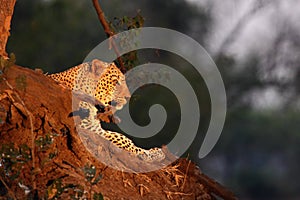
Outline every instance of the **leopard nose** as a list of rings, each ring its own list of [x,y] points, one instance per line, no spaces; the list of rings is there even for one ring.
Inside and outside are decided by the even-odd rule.
[[[125,100],[128,102],[130,100],[131,96],[125,96]]]

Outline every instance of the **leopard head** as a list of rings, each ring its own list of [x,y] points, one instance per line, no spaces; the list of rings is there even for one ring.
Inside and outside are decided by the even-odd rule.
[[[117,110],[118,110],[122,109],[123,105],[125,105],[130,97],[131,96],[125,80],[125,76],[124,75],[114,63],[105,63],[101,61],[97,60],[94,60],[93,63],[97,62],[102,66],[102,70],[96,86],[95,97],[97,99],[106,106],[110,105],[116,109]],[[105,66],[104,70],[103,66]]]

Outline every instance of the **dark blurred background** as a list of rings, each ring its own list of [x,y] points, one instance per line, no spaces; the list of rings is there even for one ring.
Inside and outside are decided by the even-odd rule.
[[[300,165],[300,98],[300,0],[283,1],[277,0],[253,0],[249,1],[235,0],[222,1],[214,0],[146,0],[142,1],[132,0],[111,0],[100,2],[108,19],[113,21],[114,17],[134,16],[139,12],[145,19],[145,26],[152,26],[170,28],[184,33],[198,41],[208,52],[217,65],[224,81],[228,101],[226,122],[221,136],[217,144],[210,154],[203,159],[199,159],[197,155],[206,129],[209,123],[210,103],[205,85],[202,81],[191,83],[198,94],[201,111],[201,120],[198,136],[184,156],[198,163],[203,172],[229,188],[242,199],[300,199],[300,174],[298,170]],[[23,0],[17,1],[13,18],[11,34],[8,45],[8,52],[16,54],[17,64],[34,68],[41,68],[46,72],[57,72],[81,63],[87,54],[98,44],[105,39],[105,34],[99,22],[91,1],[69,0]],[[154,103],[164,104],[168,112],[168,121],[163,132],[175,133],[180,115],[177,102],[171,92],[164,88],[145,87],[143,91],[136,91],[137,100],[135,104],[140,107],[136,120],[141,125],[148,123],[147,109]],[[145,51],[139,55],[141,62],[159,62],[174,66],[183,73],[188,73],[190,65],[180,58],[165,52],[153,53]],[[141,146],[154,146],[169,142],[168,134],[160,134],[156,144],[135,140]],[[201,77],[193,76],[193,80],[201,80]],[[154,90],[156,95],[150,93]]]

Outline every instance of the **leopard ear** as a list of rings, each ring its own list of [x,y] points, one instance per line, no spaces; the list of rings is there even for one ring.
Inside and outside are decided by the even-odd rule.
[[[92,66],[91,68],[92,72],[95,76],[99,76],[104,72],[108,65],[108,64],[97,59],[94,59],[92,62]]]

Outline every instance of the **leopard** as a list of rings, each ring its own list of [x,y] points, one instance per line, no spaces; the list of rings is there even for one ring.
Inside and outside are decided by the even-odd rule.
[[[96,59],[95,59],[90,62],[86,62],[59,73],[51,74],[46,75],[62,86],[73,91],[79,91],[94,98],[105,107],[110,107],[113,114],[118,110],[121,110],[131,97],[130,92],[126,83],[125,76],[115,64],[116,63],[109,63]],[[144,149],[136,146],[132,140],[120,133],[104,129],[101,124],[98,118],[98,108],[90,102],[81,100],[79,103],[79,109],[87,110],[88,115],[81,120],[79,126],[83,129],[87,130],[99,135],[110,142],[117,147],[126,151],[142,160],[149,162],[164,160],[165,155],[161,148],[156,147],[149,149]]]

